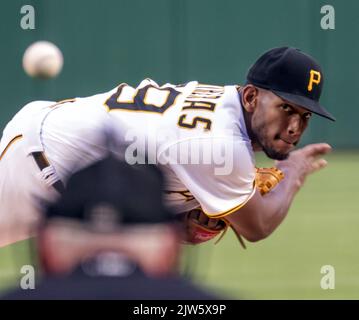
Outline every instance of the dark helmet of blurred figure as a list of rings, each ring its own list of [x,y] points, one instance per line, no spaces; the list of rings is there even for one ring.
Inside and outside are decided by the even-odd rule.
[[[148,165],[138,165],[132,166],[123,161],[118,160],[113,154],[106,158],[88,167],[73,174],[68,181],[65,191],[57,202],[49,206],[40,229],[38,240],[39,257],[45,272],[53,274],[68,274],[80,265],[86,265],[86,261],[95,259],[100,263],[92,264],[90,268],[99,268],[104,270],[90,270],[90,272],[125,272],[122,261],[126,261],[136,265],[149,276],[161,276],[171,273],[177,264],[180,251],[181,231],[173,213],[164,206],[163,199],[163,176],[157,167]]]

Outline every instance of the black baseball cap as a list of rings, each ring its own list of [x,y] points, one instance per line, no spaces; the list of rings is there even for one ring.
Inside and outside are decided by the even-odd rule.
[[[322,70],[318,63],[310,56],[295,48],[289,47],[282,47],[272,49],[264,53],[254,64],[250,69],[247,75],[247,83],[252,84],[260,88],[269,90],[283,99],[298,105],[316,114],[331,120],[335,122],[335,119],[324,107],[320,105],[319,101],[324,81]]]
[[[169,223],[176,220],[175,214],[165,207],[163,199],[163,176],[160,170],[154,165],[131,165],[111,155],[73,174],[69,179],[65,190],[58,201],[48,206],[44,218],[45,223],[54,218],[62,218],[73,219],[82,223],[88,223],[93,226],[110,225],[109,231],[126,225],[139,224]]]

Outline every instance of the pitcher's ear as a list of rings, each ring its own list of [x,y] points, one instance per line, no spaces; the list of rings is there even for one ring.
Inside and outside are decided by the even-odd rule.
[[[258,98],[259,90],[255,86],[251,84],[247,84],[247,85],[243,87],[242,92],[242,104],[246,111],[251,113],[255,110]]]

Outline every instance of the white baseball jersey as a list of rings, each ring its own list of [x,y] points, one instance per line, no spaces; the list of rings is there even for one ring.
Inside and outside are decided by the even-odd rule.
[[[221,217],[229,214],[243,206],[255,192],[254,183],[255,174],[253,150],[246,130],[237,86],[216,86],[199,84],[195,81],[182,85],[167,84],[160,86],[150,79],[146,79],[136,88],[123,84],[108,92],[89,97],[72,99],[58,103],[41,101],[31,103],[20,110],[8,124],[4,131],[0,146],[0,198],[2,205],[0,213],[0,233],[3,225],[17,225],[22,221],[32,221],[37,219],[36,212],[40,211],[39,201],[53,200],[57,194],[51,186],[57,179],[66,182],[67,177],[75,170],[84,167],[106,155],[106,134],[110,129],[124,149],[120,150],[128,163],[156,163],[163,169],[166,177],[166,199],[170,207],[179,213],[201,206],[208,215],[214,217]],[[36,165],[32,156],[33,152],[44,152],[50,165],[41,171]],[[13,240],[0,241],[0,245]],[[31,218],[25,219],[26,214]]]
[[[159,163],[165,172],[167,178],[166,197],[168,202],[176,212],[185,212],[199,206],[210,216],[221,217],[231,213],[247,202],[254,193],[254,180],[255,174],[253,150],[246,130],[237,86],[216,86],[199,84],[195,81],[179,86],[167,84],[160,87],[152,80],[146,79],[136,89],[124,84],[110,92],[111,97],[106,101],[105,105],[114,121],[118,136],[124,139],[123,143],[130,146],[127,150],[126,158],[129,162],[133,161],[133,150],[142,150],[147,156],[147,161]]]

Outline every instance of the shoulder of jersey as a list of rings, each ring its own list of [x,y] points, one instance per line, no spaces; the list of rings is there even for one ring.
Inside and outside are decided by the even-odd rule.
[[[224,92],[223,96],[219,99],[215,114],[215,122],[213,127],[215,131],[223,131],[225,130],[232,131],[234,135],[242,135],[242,128],[244,121],[241,121],[243,117],[240,101],[238,93],[236,86],[224,86]]]

